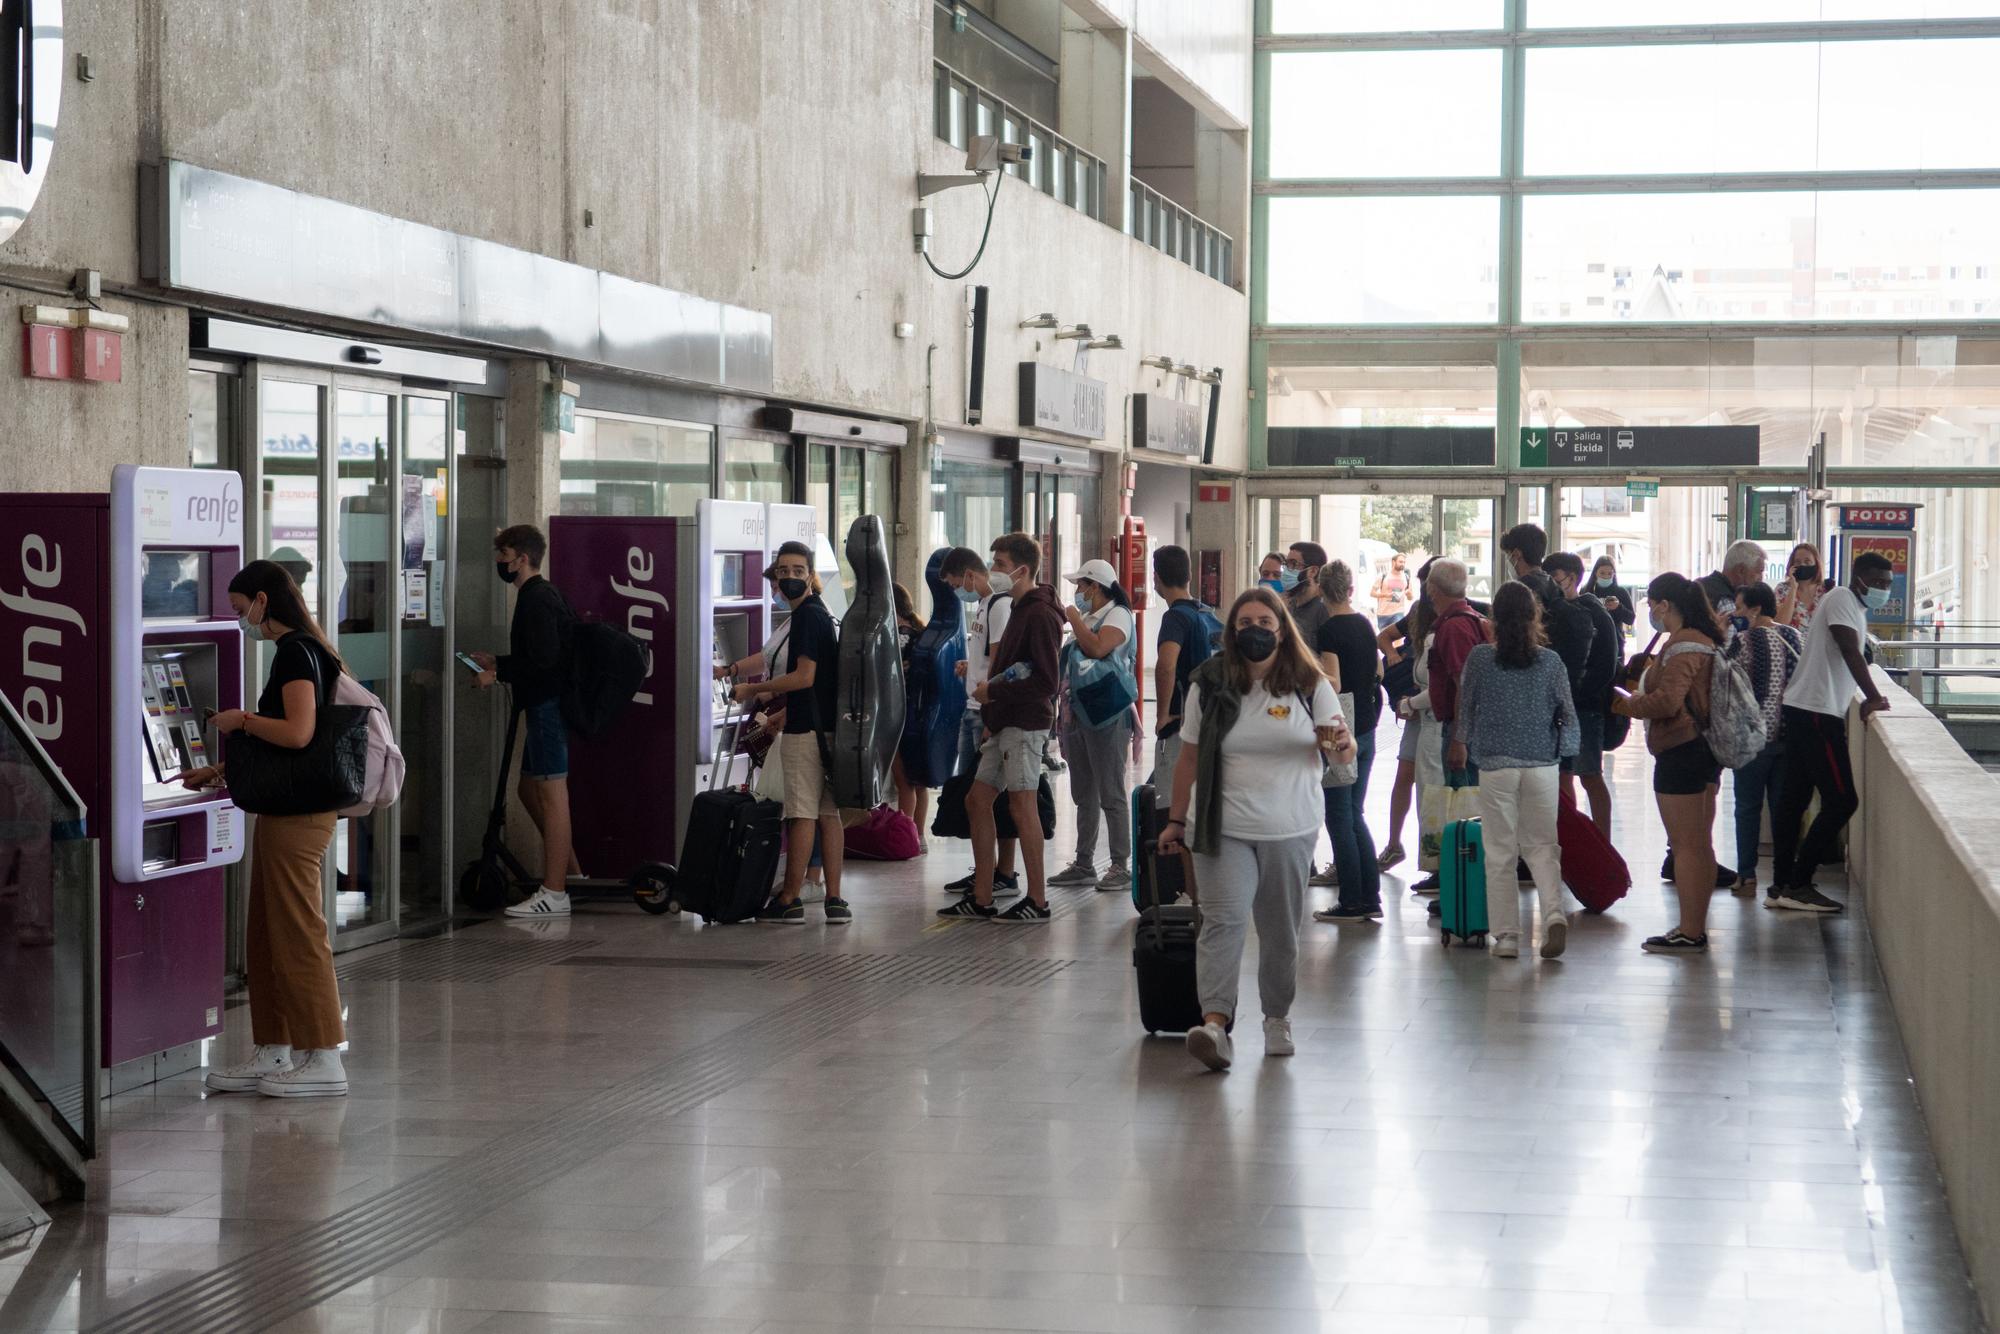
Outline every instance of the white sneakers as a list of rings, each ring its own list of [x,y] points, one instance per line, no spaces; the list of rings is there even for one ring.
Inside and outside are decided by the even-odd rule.
[[[1216,1071],[1227,1070],[1233,1061],[1233,1045],[1230,1035],[1221,1024],[1205,1023],[1188,1031],[1186,1038],[1187,1049],[1192,1056],[1210,1069]]]
[[[570,896],[567,891],[552,891],[545,886],[537,889],[535,893],[521,903],[508,906],[504,911],[507,916],[528,918],[569,916],[571,912]]]
[[[1500,932],[1494,934],[1491,941],[1490,952],[1493,957],[1509,959],[1517,958],[1519,954],[1519,937],[1517,932]]]
[[[286,1045],[261,1045],[247,1062],[209,1073],[204,1082],[209,1089],[220,1092],[256,1092],[269,1097],[327,1097],[347,1095],[348,1085],[339,1051],[333,1048],[296,1052]]]
[[[1205,1023],[1187,1031],[1186,1043],[1189,1054],[1213,1071],[1227,1070],[1233,1062],[1233,1042],[1225,1026],[1212,1023]],[[1266,1017],[1263,1022],[1266,1057],[1288,1057],[1295,1054],[1296,1048],[1288,1018]]]
[[[289,1045],[259,1045],[249,1060],[230,1067],[211,1071],[205,1078],[205,1087],[218,1092],[255,1092],[262,1078],[286,1072],[293,1068],[292,1050]]]
[[[338,1097],[347,1095],[348,1083],[338,1049],[319,1049],[306,1052],[287,1070],[266,1076],[257,1082],[257,1092],[266,1097]]]
[[[1543,921],[1543,941],[1540,951],[1540,957],[1547,959],[1559,958],[1565,951],[1567,934],[1567,917],[1557,910],[1546,915]]]

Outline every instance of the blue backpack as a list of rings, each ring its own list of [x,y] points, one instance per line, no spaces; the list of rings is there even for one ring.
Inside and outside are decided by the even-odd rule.
[[[1190,674],[1220,648],[1225,628],[1213,609],[1193,598],[1168,608],[1166,616],[1179,614],[1194,619],[1198,631],[1183,647],[1177,665],[1177,675]]]

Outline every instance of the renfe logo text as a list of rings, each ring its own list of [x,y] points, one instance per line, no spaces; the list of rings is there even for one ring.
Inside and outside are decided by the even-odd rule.
[[[0,590],[0,605],[31,620],[50,622],[30,625],[23,633],[21,646],[22,678],[50,682],[51,688],[35,685],[23,688],[20,710],[31,731],[40,741],[53,742],[62,735],[64,715],[60,691],[63,675],[59,658],[64,626],[71,626],[81,635],[88,635],[83,618],[77,609],[43,599],[30,589],[53,590],[61,583],[61,552],[38,534],[29,533],[22,538],[21,561],[27,586],[19,594]]]
[[[646,683],[650,683],[656,656],[651,647],[655,638],[653,603],[657,605],[662,618],[669,613],[669,606],[664,595],[656,589],[644,586],[653,579],[655,571],[652,554],[639,547],[628,548],[627,565],[631,583],[622,583],[614,578],[608,581],[613,591],[630,600],[626,615],[628,633],[648,646]],[[635,703],[649,706],[655,701],[648,687],[637,692],[633,697]]]

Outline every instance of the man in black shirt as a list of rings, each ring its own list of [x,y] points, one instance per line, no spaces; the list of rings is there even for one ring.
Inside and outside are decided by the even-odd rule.
[[[472,654],[482,669],[475,682],[485,688],[500,680],[512,686],[514,707],[521,712],[525,731],[519,797],[544,841],[544,883],[528,899],[505,910],[510,917],[566,917],[571,910],[566,877],[580,872],[572,848],[570,806],[566,778],[568,767],[567,734],[559,703],[568,672],[567,637],[573,615],[561,593],[539,573],[548,548],[543,533],[533,525],[521,524],[501,530],[493,540],[497,577],[518,589],[510,629],[510,653],[499,657],[483,653]]]
[[[1156,741],[1154,779],[1157,803],[1164,809],[1170,798],[1171,777],[1179,754],[1182,713],[1192,672],[1214,652],[1220,620],[1191,594],[1191,563],[1188,551],[1177,545],[1163,545],[1153,553],[1154,590],[1166,608],[1161,620],[1155,653]]]
[[[844,848],[843,828],[832,790],[827,761],[838,708],[838,636],[831,616],[821,598],[811,549],[802,542],[785,542],[767,573],[791,608],[785,672],[767,681],[737,685],[733,691],[740,702],[760,696],[784,695],[784,726],[776,751],[782,771],[787,842],[783,886],[758,915],[759,923],[802,924],[806,918],[800,896],[817,831],[826,884],[825,915],[829,926],[852,922],[851,908],[840,895]]]
[[[1581,730],[1581,747],[1575,756],[1562,762],[1566,790],[1572,777],[1581,781],[1593,822],[1608,839],[1611,835],[1611,794],[1603,774],[1605,727],[1611,688],[1618,676],[1622,655],[1622,634],[1610,613],[1596,596],[1580,590],[1585,565],[1574,553],[1560,552],[1547,556],[1545,571],[1563,596],[1570,615],[1586,617],[1592,629],[1586,661],[1582,672],[1572,680],[1572,694]]]

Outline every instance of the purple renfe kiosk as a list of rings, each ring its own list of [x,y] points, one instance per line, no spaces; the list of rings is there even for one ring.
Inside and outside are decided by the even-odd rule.
[[[650,674],[609,735],[591,741],[571,736],[569,780],[576,854],[584,872],[591,877],[623,877],[650,862],[677,863],[688,809],[720,744],[721,698],[712,676],[714,664],[735,661],[761,650],[768,628],[769,604],[761,574],[766,564],[766,505],[702,500],[695,517],[555,516],[549,521],[551,577],[579,616],[619,625],[653,649]]]
[[[113,1090],[151,1081],[199,1064],[199,1041],[220,1033],[225,963],[224,871],[246,848],[244,817],[217,788],[191,793],[178,782],[181,773],[216,762],[205,712],[243,706],[243,636],[227,601],[227,585],[242,566],[243,486],[236,472],[117,466],[109,494],[0,494],[0,646],[0,686],[88,807],[89,834],[100,843],[103,1061]]]

